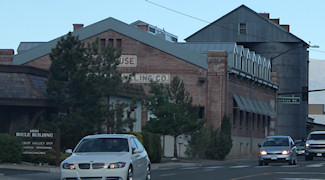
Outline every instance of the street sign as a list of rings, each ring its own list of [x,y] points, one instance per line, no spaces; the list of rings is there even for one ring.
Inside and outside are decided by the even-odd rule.
[[[279,103],[294,104],[300,104],[300,97],[278,97],[278,101]]]

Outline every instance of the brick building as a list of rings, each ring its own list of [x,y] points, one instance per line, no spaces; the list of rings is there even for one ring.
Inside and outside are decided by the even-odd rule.
[[[77,36],[85,43],[91,43],[98,38],[100,47],[109,43],[113,46],[122,49],[121,63],[118,68],[123,74],[136,73],[131,83],[141,85],[147,95],[149,90],[148,83],[152,80],[162,83],[169,83],[173,77],[178,76],[184,81],[186,89],[191,95],[194,103],[200,106],[202,118],[207,118],[207,122],[216,128],[220,128],[222,116],[227,115],[232,121],[233,148],[231,154],[233,156],[240,156],[258,152],[257,144],[261,142],[265,136],[274,134],[274,129],[277,123],[276,118],[276,92],[278,88],[276,73],[271,73],[270,60],[241,45],[234,43],[201,42],[189,43],[177,43],[177,37],[142,21],[138,21],[131,24],[127,24],[113,18],[109,18],[85,27],[80,24],[75,24],[72,35]],[[51,41],[34,43],[28,42],[21,43],[18,49],[18,54],[13,56],[13,65],[28,66],[48,70],[51,64],[49,54],[60,38]],[[145,125],[149,116],[144,107],[140,112],[141,125]]]

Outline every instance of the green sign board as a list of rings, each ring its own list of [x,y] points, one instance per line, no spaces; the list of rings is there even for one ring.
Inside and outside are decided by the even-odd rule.
[[[278,97],[278,102],[280,103],[295,104],[300,104],[300,97]]]

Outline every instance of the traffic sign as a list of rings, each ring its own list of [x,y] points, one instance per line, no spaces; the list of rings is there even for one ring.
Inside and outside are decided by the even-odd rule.
[[[300,104],[300,97],[278,97],[278,102],[280,103],[295,104]]]

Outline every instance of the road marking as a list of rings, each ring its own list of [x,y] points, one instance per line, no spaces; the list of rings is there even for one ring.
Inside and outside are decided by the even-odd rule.
[[[305,166],[307,167],[322,167],[324,165],[322,164],[312,164],[310,165]]]
[[[298,167],[298,165],[284,165],[280,167],[287,167],[285,168],[289,167],[288,168],[294,167]]]
[[[271,173],[260,173],[262,174],[257,174],[245,176],[236,178],[232,178],[229,180],[237,180],[250,178],[258,176],[265,176],[273,174]]]
[[[205,167],[204,171],[212,171],[216,169],[222,168],[225,166],[212,166],[210,167]]]
[[[171,176],[175,175],[175,173],[172,173],[168,174],[163,174],[160,176]]]
[[[323,180],[325,179],[321,179],[307,178],[302,178],[304,179],[300,178],[279,178],[282,180]]]
[[[242,168],[249,167],[249,165],[240,165],[236,166],[232,166],[229,168]]]
[[[204,167],[207,169],[214,169],[223,168],[225,166],[212,166],[208,167]]]
[[[312,175],[325,175],[325,173],[317,172],[274,172],[277,174],[292,174],[297,175],[299,174],[304,175],[302,174],[307,175],[305,174]]]
[[[180,168],[184,170],[188,170],[197,169],[201,167],[183,167],[185,168]]]

